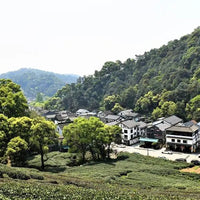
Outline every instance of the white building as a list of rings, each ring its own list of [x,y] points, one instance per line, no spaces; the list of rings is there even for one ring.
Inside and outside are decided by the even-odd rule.
[[[119,125],[122,129],[122,143],[126,144],[127,145],[131,145],[136,143],[140,141],[139,140],[140,137],[145,135],[146,133],[146,127],[147,127],[146,123],[142,122],[137,122],[134,120],[129,120],[121,122],[120,121]]]
[[[184,151],[195,152],[198,146],[199,136],[198,131],[199,127],[195,125],[188,127],[184,125],[178,125],[170,127],[166,131],[166,142],[167,148],[174,150]]]

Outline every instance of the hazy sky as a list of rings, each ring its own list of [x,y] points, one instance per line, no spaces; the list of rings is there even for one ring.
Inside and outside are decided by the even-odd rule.
[[[72,73],[82,75],[86,75],[93,74],[95,70],[100,70],[103,65],[106,61],[114,61],[119,60],[124,61],[128,58],[133,58],[137,55],[154,48],[158,48],[164,44],[171,40],[178,39],[182,36],[191,32],[200,25],[200,0],[0,0],[0,73],[11,71],[24,67],[34,68],[61,73]]]

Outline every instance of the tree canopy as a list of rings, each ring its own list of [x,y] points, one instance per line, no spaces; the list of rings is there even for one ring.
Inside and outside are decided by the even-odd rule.
[[[11,80],[7,79],[0,79],[0,112],[8,117],[21,117],[25,115],[27,115],[27,110],[28,108],[27,101],[20,88],[20,86],[12,82]]]
[[[119,61],[113,62],[110,61],[105,63],[100,71],[95,71],[94,75],[86,76],[79,78],[78,84],[73,84],[67,85],[58,91],[53,98],[46,102],[46,108],[53,108],[68,109],[72,111],[76,111],[80,108],[86,108],[92,110],[104,109],[115,110],[114,107],[117,102],[121,107],[129,109],[130,108],[149,116],[154,112],[154,118],[156,112],[160,115],[160,108],[163,115],[167,115],[174,113],[181,117],[190,119],[198,115],[189,115],[181,111],[186,109],[186,105],[192,99],[200,93],[200,55],[199,57],[200,47],[199,38],[200,32],[200,28],[197,28],[190,34],[184,36],[177,40],[171,41],[157,49],[153,49],[141,55],[136,55],[134,59],[128,59],[123,63]]]
[[[65,141],[70,147],[70,151],[74,152],[78,152],[81,154],[82,162],[85,162],[86,158],[85,157],[87,150],[91,153],[92,157],[94,160],[99,159],[104,159],[109,158],[110,148],[110,143],[116,141],[119,136],[120,138],[121,128],[118,126],[108,127],[98,118],[94,117],[90,117],[89,119],[79,117],[79,118],[75,119],[73,123],[69,125],[64,127],[63,132],[63,136],[64,134]]]

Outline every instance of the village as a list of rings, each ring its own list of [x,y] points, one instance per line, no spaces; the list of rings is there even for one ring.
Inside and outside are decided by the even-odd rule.
[[[199,153],[198,155],[200,144],[200,124],[193,120],[185,122],[180,118],[174,115],[164,118],[160,118],[156,121],[150,122],[146,122],[144,117],[130,109],[122,111],[115,115],[109,112],[105,112],[101,111],[97,113],[95,112],[91,112],[85,109],[79,109],[76,113],[72,113],[68,111],[55,111],[39,110],[39,113],[47,119],[52,121],[56,124],[59,135],[59,139],[61,146],[62,144],[63,137],[62,133],[63,127],[73,122],[74,119],[78,117],[83,117],[88,118],[92,116],[98,117],[99,119],[107,125],[110,126],[116,125],[120,127],[122,131],[121,136],[121,144],[113,144],[113,149],[115,153],[122,152],[136,153],[149,156],[158,157],[164,159],[174,160],[179,161],[192,162],[198,165],[200,164]],[[62,145],[62,150],[65,151],[68,147]]]

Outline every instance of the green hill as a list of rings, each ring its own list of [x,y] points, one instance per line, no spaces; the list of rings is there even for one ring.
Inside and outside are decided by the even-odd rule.
[[[198,110],[200,106],[200,96],[196,96],[200,94],[200,28],[197,28],[191,33],[173,41],[171,41],[157,49],[153,49],[141,55],[136,55],[134,59],[128,59],[124,62],[119,61],[113,62],[106,62],[100,71],[95,71],[94,75],[86,76],[82,77],[77,84],[66,85],[64,88],[60,89],[50,101],[46,105],[47,108],[54,107],[56,102],[56,107],[68,109],[74,111],[80,108],[86,108],[91,110],[98,109],[116,110],[120,106],[124,108],[133,108],[138,112],[154,117],[165,116],[175,114],[183,118],[192,118],[200,121],[200,118]]]
[[[5,73],[0,75],[0,78],[10,79],[14,82],[20,85],[25,95],[28,99],[33,99],[36,97],[38,93],[42,93],[46,96],[52,97],[57,91],[59,89],[65,85],[66,83],[70,84],[71,83],[75,83],[77,80],[79,76],[77,75],[67,74],[65,75],[53,73],[35,69],[25,68],[23,68],[16,71]]]

